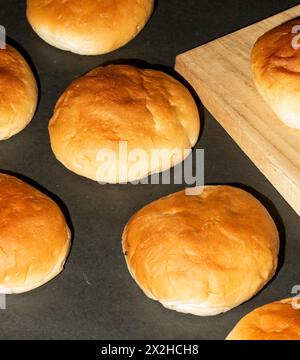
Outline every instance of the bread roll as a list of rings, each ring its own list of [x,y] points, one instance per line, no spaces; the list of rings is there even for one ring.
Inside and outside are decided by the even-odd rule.
[[[27,17],[29,22],[36,33],[45,41],[51,45],[63,50],[67,50],[82,55],[98,55],[110,52],[121,47],[137,36],[144,27],[152,13],[154,5],[154,0],[43,0],[27,0]]]
[[[300,129],[300,48],[294,47],[299,42],[296,37],[300,35],[294,32],[298,29],[294,26],[300,26],[300,19],[296,19],[273,29],[258,39],[252,51],[252,68],[255,82],[260,93],[279,118],[287,125],[293,128]]]
[[[62,212],[56,204],[48,197],[24,182],[14,177],[2,174],[0,174],[0,294],[22,293],[38,287],[44,284],[61,272],[70,248],[70,241],[71,235]]]
[[[265,208],[250,194],[237,188],[226,186],[206,186],[200,195],[189,196],[182,191],[155,201],[136,213],[127,224],[123,233],[123,249],[130,273],[147,296],[160,302],[167,308],[181,312],[204,316],[217,315],[239,305],[254,296],[273,276],[277,267],[279,244],[279,237],[275,224]]]
[[[242,319],[236,326],[228,336],[226,340],[300,340],[300,306],[295,303],[296,307],[293,306],[293,299],[288,299],[279,301],[268,304],[256,309]]]
[[[121,183],[141,179],[152,173],[163,171],[179,163],[190,154],[192,147],[196,144],[199,134],[200,124],[198,110],[191,94],[183,85],[163,72],[151,70],[142,70],[131,66],[119,65],[112,65],[105,67],[98,67],[72,83],[60,98],[55,108],[53,116],[49,124],[49,129],[52,149],[58,160],[73,172],[99,182],[114,183]],[[99,157],[100,153],[105,153],[111,151],[116,158],[115,164]],[[139,161],[135,159],[135,151],[141,151],[146,158],[141,157]],[[165,151],[169,152],[170,156],[169,161],[159,161],[164,158]],[[156,150],[163,151],[162,155],[155,153]],[[119,169],[119,165],[124,167],[123,171]],[[105,171],[107,162],[108,173]]]
[[[0,140],[5,140],[18,133],[25,128],[32,119],[36,109],[38,96],[37,85],[32,72],[27,63],[20,53],[10,45],[6,45],[6,49],[0,49],[0,125]]]

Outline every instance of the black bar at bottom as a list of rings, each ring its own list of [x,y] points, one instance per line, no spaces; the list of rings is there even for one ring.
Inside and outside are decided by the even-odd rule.
[[[198,359],[204,359],[213,356],[224,358],[228,355],[234,358],[234,355],[243,356],[263,355],[269,358],[273,355],[284,354],[299,354],[300,346],[300,342],[292,341],[287,342],[281,341],[274,342],[272,341],[247,342],[227,341],[0,341],[1,356],[3,359],[6,352],[12,358],[19,356],[42,359],[46,356],[49,357],[59,358],[64,354],[81,358],[81,354],[84,354],[84,359],[94,359],[121,358],[134,359],[142,356],[144,358],[157,356],[162,358],[166,357],[177,358],[183,358],[188,357]]]

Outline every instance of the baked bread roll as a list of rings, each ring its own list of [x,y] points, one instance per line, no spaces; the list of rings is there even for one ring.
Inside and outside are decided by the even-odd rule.
[[[71,235],[62,212],[56,204],[48,197],[24,182],[12,176],[0,174],[0,294],[22,293],[38,287],[44,284],[61,272],[70,248],[70,242]]]
[[[189,196],[182,191],[160,199],[148,205],[134,215],[125,227],[122,238],[123,250],[129,271],[137,283],[147,296],[160,302],[167,308],[181,312],[204,316],[216,315],[234,308],[254,296],[273,276],[277,267],[279,244],[279,237],[275,224],[265,208],[250,194],[237,188],[226,186],[206,186],[200,195]]]
[[[288,299],[279,301],[268,304],[256,309],[242,319],[236,326],[228,336],[226,340],[300,340],[300,305],[293,301],[297,299]]]
[[[268,104],[280,119],[287,125],[293,128],[300,129],[300,41],[296,41],[299,36],[299,31],[300,19],[296,19],[273,29],[258,39],[252,51],[252,68],[256,85],[258,90]],[[294,27],[298,25],[298,30]]]
[[[110,52],[119,48],[127,43],[139,34],[146,24],[152,13],[154,5],[154,0],[44,0],[27,0],[27,17],[29,22],[36,33],[45,41],[51,45],[63,50],[67,50],[82,55],[98,55]]]
[[[69,169],[75,173],[100,182],[109,183],[124,183],[141,179],[150,174],[166,170],[182,161],[189,155],[199,136],[200,123],[197,107],[192,96],[186,88],[176,80],[162,72],[153,70],[142,70],[131,66],[119,65],[112,65],[105,67],[98,67],[72,83],[58,101],[49,124],[49,130],[52,149],[57,159]],[[163,161],[167,152],[169,161]]]
[[[0,140],[4,140],[9,138],[18,133],[25,128],[32,119],[36,109],[38,97],[37,85],[33,74],[28,64],[20,53],[10,45],[6,45],[6,49],[0,49],[0,125]]]

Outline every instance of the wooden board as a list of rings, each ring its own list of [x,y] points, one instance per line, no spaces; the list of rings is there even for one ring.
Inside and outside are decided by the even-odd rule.
[[[300,130],[295,130],[284,125],[271,110],[258,93],[253,82],[250,64],[250,56],[251,50],[257,38],[270,29],[293,18],[300,16],[300,5],[260,22],[187,52],[178,56],[176,62],[176,70],[192,84],[204,105],[263,173],[296,211],[300,216]]]

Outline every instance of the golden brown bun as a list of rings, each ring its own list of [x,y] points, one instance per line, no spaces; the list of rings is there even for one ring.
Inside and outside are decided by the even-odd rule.
[[[0,134],[0,140],[5,140],[16,134],[25,128],[32,119],[36,109],[38,96],[37,87],[36,82],[31,70],[23,57],[17,50],[7,44],[5,49],[0,49]]]
[[[162,303],[166,307],[181,312],[204,316],[216,315],[229,310],[254,296],[272,277],[276,271],[279,246],[279,236],[274,222],[264,207],[251,195],[237,188],[226,186],[205,186],[202,195],[187,196],[184,191],[176,193],[158,200],[148,205],[134,215],[128,223],[123,234],[123,249],[130,273],[147,296]]]
[[[292,43],[295,36],[292,32],[293,27],[300,24],[300,18],[284,24],[270,31],[258,39],[252,51],[252,68],[257,88],[260,93],[279,118],[287,125],[291,127],[300,129],[300,49],[297,50],[293,48]]]
[[[52,149],[58,160],[73,172],[94,180],[112,183],[131,181],[144,178],[147,174],[165,170],[181,162],[188,154],[183,154],[183,149],[190,151],[198,139],[200,124],[198,110],[193,98],[187,89],[176,80],[164,73],[152,70],[142,70],[131,66],[119,65],[112,65],[105,67],[98,67],[72,83],[60,98],[55,108],[54,114],[49,124],[49,129]],[[179,153],[173,156],[169,164],[159,163],[148,167],[146,162],[142,164],[143,169],[139,173],[131,172],[131,161],[128,157],[127,173],[119,172],[104,178],[99,169],[98,152],[104,149],[109,149],[121,158],[123,150],[119,150],[119,143],[127,141],[128,153],[135,149],[143,149],[150,158],[152,149],[165,149],[169,150],[178,149]]]
[[[40,286],[52,279],[61,272],[70,248],[70,233],[64,217],[58,206],[48,197],[24,182],[14,177],[2,174],[0,174],[0,293],[4,294],[19,293],[28,291]]]
[[[300,307],[298,310],[293,307],[292,299],[283,300],[268,304],[256,309],[247,315],[240,321],[229,335],[228,334],[227,340],[300,340]]]
[[[58,48],[83,55],[98,55],[110,52],[124,45],[137,36],[146,24],[152,13],[154,5],[154,0],[51,0],[27,0],[27,18],[32,27],[41,38],[48,43]]]

